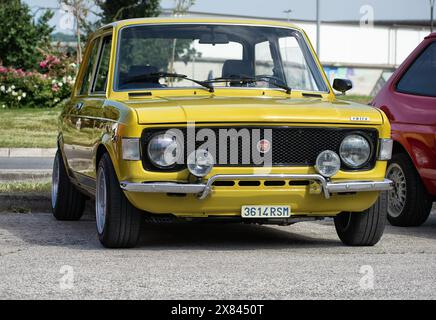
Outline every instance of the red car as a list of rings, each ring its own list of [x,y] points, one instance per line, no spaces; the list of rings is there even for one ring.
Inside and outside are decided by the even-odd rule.
[[[436,33],[432,33],[419,45],[398,69],[373,101],[372,105],[382,109],[390,119],[394,144],[393,156],[387,171],[387,178],[394,181],[395,187],[389,194],[388,219],[393,226],[417,226],[423,224],[427,219],[431,211],[432,204],[436,199]]]

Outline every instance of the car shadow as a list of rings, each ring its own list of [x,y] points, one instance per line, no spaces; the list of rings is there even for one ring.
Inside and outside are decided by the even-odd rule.
[[[290,231],[290,228],[282,228],[249,224],[227,223],[194,223],[185,223],[159,224],[152,225],[148,224],[144,225],[139,247],[155,250],[171,249],[190,250],[194,249],[203,250],[239,250],[300,248],[300,249],[307,248],[336,247],[342,245],[339,239],[335,240],[323,238],[321,234],[316,238]]]
[[[433,207],[432,213],[424,224],[420,226],[416,227],[399,227],[391,226],[388,222],[385,232],[387,234],[419,238],[428,239],[432,239],[436,240],[436,203]]]
[[[235,223],[209,223],[183,222],[181,223],[159,224],[151,224],[145,223],[142,228],[140,240],[136,249],[157,250],[233,250],[280,249],[289,248],[300,249],[330,247],[340,247],[344,246],[337,237],[325,236],[321,233],[293,230],[289,227],[286,228]],[[10,214],[0,215],[0,243],[4,240],[10,242],[24,242],[23,247],[27,244],[42,246],[58,246],[84,250],[103,249],[97,237],[94,217],[91,206],[87,206],[86,212],[80,221],[72,222],[58,221],[50,214],[46,213],[24,214]],[[13,237],[5,238],[1,234],[9,234]]]
[[[290,227],[282,227],[229,223],[205,223],[191,222],[164,224],[144,224],[141,235],[140,241],[136,249],[149,250],[228,250],[228,251],[265,249],[272,250],[290,249],[299,251],[321,248],[342,248],[348,252],[337,237],[331,220],[298,224]],[[2,237],[5,231],[27,244],[42,246],[58,246],[84,250],[103,249],[96,235],[95,219],[92,212],[92,206],[88,206],[86,213],[80,221],[74,222],[56,221],[51,214],[9,214],[5,216],[0,216],[0,241],[6,239],[9,243],[15,240]],[[436,239],[436,214],[433,214],[423,226],[415,228],[402,228],[387,226],[385,236],[389,235],[432,239]]]

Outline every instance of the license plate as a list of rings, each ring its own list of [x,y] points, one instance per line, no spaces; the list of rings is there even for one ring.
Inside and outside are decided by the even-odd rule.
[[[243,206],[241,209],[241,216],[244,218],[287,218],[291,216],[291,210],[290,206]]]

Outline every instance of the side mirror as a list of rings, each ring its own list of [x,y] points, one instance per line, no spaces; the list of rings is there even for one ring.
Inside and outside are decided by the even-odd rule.
[[[353,85],[351,81],[347,79],[334,79],[333,86],[334,89],[340,92],[344,95],[345,95],[345,92],[348,91],[353,88]]]

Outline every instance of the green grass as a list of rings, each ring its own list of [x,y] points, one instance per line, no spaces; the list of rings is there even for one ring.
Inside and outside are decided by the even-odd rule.
[[[26,181],[24,182],[10,182],[0,183],[0,193],[46,193],[50,192],[51,188],[51,181],[34,182],[36,181]]]
[[[0,148],[16,147],[31,148],[52,148],[56,147],[57,129],[57,119],[61,111],[60,107],[50,109],[0,109]]]
[[[337,96],[338,99],[348,101],[364,104],[367,104],[372,101],[373,97],[369,96],[351,95],[347,95],[343,96]]]

